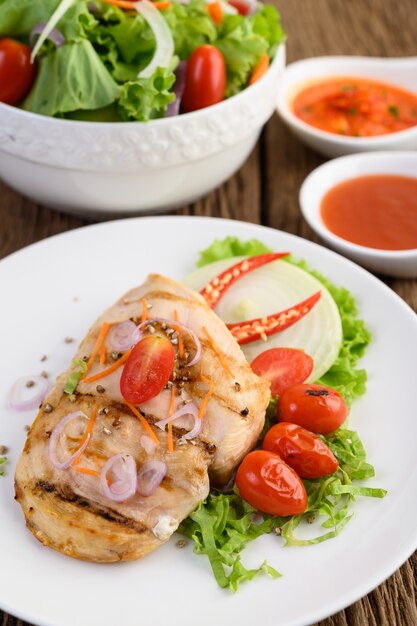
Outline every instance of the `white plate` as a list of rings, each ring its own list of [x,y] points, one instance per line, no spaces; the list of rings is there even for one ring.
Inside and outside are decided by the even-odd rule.
[[[18,617],[43,626],[163,626],[224,626],[228,625],[297,626],[313,623],[345,607],[377,586],[408,558],[417,546],[417,465],[415,461],[415,355],[417,351],[417,319],[404,302],[374,277],[347,260],[312,243],[284,233],[249,224],[209,218],[163,217],[136,219],[96,225],[48,239],[6,258],[0,265],[2,344],[0,442],[11,447],[7,476],[0,479],[0,562],[1,568],[0,607]],[[141,282],[149,271],[163,272],[179,280],[193,269],[198,250],[229,234],[245,238],[257,237],[276,250],[289,249],[336,282],[352,290],[376,339],[363,362],[369,373],[369,391],[352,409],[351,426],[359,431],[378,476],[370,484],[390,490],[385,500],[359,499],[354,507],[356,515],[339,537],[312,547],[283,549],[279,537],[265,536],[250,545],[242,561],[252,567],[266,559],[284,575],[276,581],[261,576],[233,595],[217,587],[206,557],[193,555],[190,546],[182,551],[175,547],[175,539],[141,561],[116,565],[97,565],[73,560],[40,545],[25,528],[21,509],[13,500],[13,471],[25,439],[24,425],[31,422],[35,413],[15,414],[6,408],[6,392],[17,377],[46,369],[55,375],[66,367],[76,346],[63,342],[68,335],[80,340],[95,317],[129,287]],[[50,356],[45,363],[39,361],[43,354]]]

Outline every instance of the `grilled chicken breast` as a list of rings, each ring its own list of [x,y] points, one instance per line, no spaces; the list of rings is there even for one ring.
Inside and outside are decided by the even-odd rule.
[[[143,285],[130,291],[97,320],[79,347],[76,358],[86,360],[92,353],[104,322],[113,325],[129,320],[140,323],[145,305],[148,309],[149,325],[143,326],[143,334],[154,333],[171,336],[169,324],[151,321],[155,318],[176,319],[194,332],[201,342],[202,354],[198,363],[189,368],[187,359],[177,353],[171,383],[155,397],[137,406],[157,437],[158,445],[152,441],[141,422],[127,405],[120,391],[121,367],[97,382],[80,381],[75,395],[67,395],[63,389],[72,369],[59,376],[55,386],[43,403],[28,436],[15,475],[16,497],[24,512],[28,528],[44,544],[75,558],[101,562],[138,559],[167,541],[180,523],[209,494],[209,478],[216,484],[226,484],[239,461],[254,445],[261,431],[270,395],[269,384],[253,373],[239,347],[224,324],[208,306],[200,295],[161,275],[150,275]],[[145,497],[137,492],[126,501],[116,502],[108,498],[100,487],[99,473],[102,466],[109,458],[121,452],[132,456],[138,469],[148,460],[160,460],[166,464],[166,475],[153,493]],[[64,416],[74,411],[81,411],[89,417],[96,407],[98,411],[90,440],[80,462],[60,471],[52,464],[48,450],[51,433]],[[180,417],[173,422],[174,451],[168,451],[168,432],[154,426],[156,422],[167,417],[169,408],[178,408],[191,401],[203,410],[200,434],[188,442],[183,438],[191,428],[189,416]],[[85,420],[78,418],[70,422],[60,440],[58,452],[64,460],[77,452],[85,429]],[[111,352],[107,351],[105,364],[95,360],[85,380],[113,364]],[[195,350],[195,343],[185,331],[182,335],[186,357]],[[79,465],[90,473],[78,472]]]

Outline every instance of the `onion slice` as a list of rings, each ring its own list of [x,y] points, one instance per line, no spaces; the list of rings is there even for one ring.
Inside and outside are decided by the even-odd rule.
[[[112,326],[106,337],[106,345],[112,350],[124,352],[128,350],[138,342],[141,337],[140,329],[130,320],[128,320],[119,324]]]
[[[57,28],[53,28],[50,32],[47,38],[52,41],[57,48],[65,44],[66,43],[66,39],[64,35]],[[29,42],[31,47],[34,46],[38,35],[40,35],[46,27],[45,23],[41,22],[36,25],[32,30],[29,37]]]
[[[140,468],[137,474],[137,491],[141,496],[148,497],[152,495],[160,484],[165,476],[167,471],[167,467],[165,462],[158,460],[152,460],[144,463]]]
[[[42,45],[46,41],[57,24],[73,3],[73,0],[62,0],[48,21],[42,32],[39,37],[32,51],[31,56],[31,63],[33,63]]]
[[[186,73],[187,61],[181,61],[178,66],[175,72],[176,76],[176,81],[174,85],[174,91],[176,98],[173,102],[169,104],[166,113],[166,117],[174,116],[179,114],[182,97],[185,89],[186,79]]]
[[[138,325],[137,329],[141,329],[149,325],[155,323],[155,322],[164,323],[168,325],[173,328],[178,327],[190,334],[195,344],[196,348],[196,353],[193,359],[187,364],[189,367],[195,365],[201,359],[202,349],[201,343],[199,339],[192,329],[187,326],[176,321],[171,320],[164,318],[156,317],[145,321]]]
[[[36,408],[43,401],[47,394],[50,386],[48,380],[42,376],[26,376],[18,379],[14,384],[9,395],[9,406],[12,410],[19,411],[24,411]]]
[[[89,418],[83,411],[75,411],[63,417],[56,425],[51,434],[48,445],[48,457],[54,467],[59,470],[66,470],[72,463],[86,448],[91,437],[88,437],[82,446],[76,450],[72,456],[64,462],[59,462],[56,456],[56,450],[60,436],[68,423],[79,417],[89,420]]]
[[[108,459],[101,470],[100,479],[100,486],[103,493],[108,499],[117,502],[122,502],[130,498],[135,494],[137,486],[137,479],[136,464],[134,459],[130,454],[118,453]]]
[[[169,65],[174,54],[174,43],[171,31],[168,25],[158,9],[148,0],[141,0],[135,4],[136,11],[141,14],[150,27],[154,35],[156,42],[156,47],[155,52],[151,61],[146,67],[139,72],[138,78],[149,78],[158,67],[167,68]]]
[[[194,426],[189,432],[182,436],[179,442],[181,444],[193,439],[198,436],[201,431],[202,427],[202,419],[200,419],[198,415],[199,409],[194,402],[190,402],[185,404],[176,411],[169,417],[159,421],[154,424],[163,431],[167,424],[174,421],[179,418],[185,415],[191,415],[194,420]]]

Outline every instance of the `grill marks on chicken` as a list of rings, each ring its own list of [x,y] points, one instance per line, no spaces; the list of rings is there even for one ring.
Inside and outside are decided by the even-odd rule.
[[[194,330],[202,345],[202,358],[195,366],[187,367],[187,358],[177,356],[172,383],[156,397],[138,407],[152,428],[160,445],[144,446],[142,438],[148,436],[143,426],[126,405],[119,388],[122,367],[97,382],[80,382],[73,402],[63,392],[70,370],[60,376],[43,405],[50,404],[54,409],[48,413],[41,409],[30,431],[16,471],[16,498],[22,507],[29,530],[44,544],[76,558],[100,562],[138,559],[168,540],[179,524],[209,494],[209,474],[213,482],[225,484],[241,459],[254,445],[262,428],[269,397],[269,386],[252,372],[239,347],[223,323],[206,304],[200,295],[165,277],[151,274],[143,285],[129,292],[99,318],[81,344],[75,358],[90,357],[103,323],[116,324],[130,319],[140,323],[144,297],[149,304],[152,317],[173,320],[175,311],[179,321]],[[62,471],[55,469],[48,456],[48,444],[51,433],[59,421],[70,412],[80,410],[89,416],[96,404],[100,407],[89,444],[78,466],[99,472],[107,459],[120,452],[131,455],[139,468],[147,460],[161,460],[167,465],[166,476],[153,494],[147,497],[136,494],[124,502],[112,502],[100,491],[98,476],[78,473],[76,465]],[[174,451],[168,452],[168,433],[154,426],[158,420],[166,418],[171,399],[171,385],[175,392],[174,410],[191,400],[201,407],[212,390],[202,420],[202,429],[196,438],[179,446],[180,440],[190,429],[190,417],[179,418],[173,425]],[[65,458],[69,458],[79,446],[81,435],[68,427]],[[108,349],[105,365],[95,360],[88,375],[92,376],[112,364],[112,357]],[[206,337],[205,327],[227,360],[227,372]],[[195,348],[187,332],[182,332],[185,353],[192,354]],[[155,323],[153,332],[162,333],[162,328]]]

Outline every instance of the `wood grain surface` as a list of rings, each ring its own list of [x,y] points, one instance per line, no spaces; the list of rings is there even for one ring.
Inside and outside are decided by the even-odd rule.
[[[384,56],[417,56],[417,0],[276,0],[288,37],[288,62],[307,57],[334,54]],[[276,115],[267,125],[254,152],[237,174],[221,187],[199,201],[176,212],[180,214],[223,217],[258,223],[299,235],[314,241],[319,241],[301,217],[298,204],[298,193],[300,185],[308,173],[325,160],[304,146],[288,132]],[[417,552],[397,572],[370,594],[338,614],[321,622],[319,626],[417,626]],[[5,256],[31,243],[61,232],[82,226],[87,222],[78,218],[64,215],[34,204],[0,182],[0,258]],[[382,279],[417,311],[417,281]],[[22,626],[23,622],[0,611],[0,625],[5,626]]]

